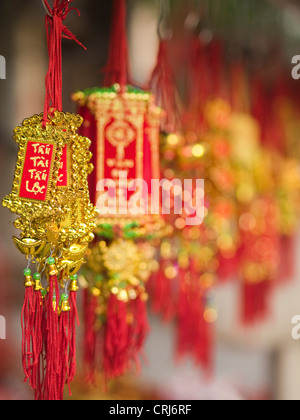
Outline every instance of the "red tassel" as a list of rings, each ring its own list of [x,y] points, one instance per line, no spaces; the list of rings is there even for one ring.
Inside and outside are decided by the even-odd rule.
[[[59,374],[60,370],[59,363],[59,346],[58,323],[58,305],[57,301],[59,294],[58,282],[57,275],[49,275],[49,291],[47,296],[46,309],[46,332],[45,341],[46,363],[45,381],[44,385],[43,396],[43,400],[60,400],[59,387]]]
[[[44,127],[48,121],[48,113],[51,108],[55,110],[62,111],[62,38],[64,37],[73,40],[85,49],[86,49],[77,39],[75,35],[64,25],[64,21],[71,10],[77,10],[79,15],[79,11],[75,8],[70,8],[70,4],[72,0],[53,0],[53,8],[51,9],[48,0],[43,0],[48,12],[46,18],[46,27],[49,61],[48,71],[46,77],[46,94],[45,98],[43,123]]]
[[[131,341],[129,345],[131,356],[135,363],[137,371],[137,374],[139,374],[141,369],[141,365],[140,361],[139,356],[143,356],[143,348],[148,334],[150,330],[147,313],[147,301],[145,293],[140,294],[142,295],[138,295],[136,299],[131,302],[132,314],[132,322],[129,334]]]
[[[179,109],[179,99],[173,72],[171,65],[169,61],[168,43],[161,39],[158,53],[157,62],[150,79],[149,88],[156,98],[156,102],[166,113],[161,125],[161,129],[166,132],[179,132],[181,129],[181,119]]]
[[[127,83],[129,70],[128,69],[128,52],[126,28],[126,4],[125,0],[114,0],[113,7],[113,19],[111,32],[108,62],[106,68],[103,70],[104,74],[104,86],[108,87],[116,83],[118,83],[121,87],[125,87]]]
[[[284,284],[296,277],[295,276],[296,247],[295,246],[296,244],[295,237],[291,236],[281,236],[280,241],[281,253],[282,257],[280,260],[279,272],[278,277],[278,282]]]
[[[35,321],[34,325],[35,347],[34,364],[32,374],[32,386],[35,391],[35,400],[39,400],[42,392],[43,376],[43,336],[42,332],[43,312],[43,298],[40,290],[35,290],[34,295]]]
[[[237,268],[238,261],[236,256],[229,258],[224,257],[221,253],[219,253],[218,258],[219,264],[217,272],[219,281],[223,283],[224,283],[233,279],[235,275]]]
[[[127,304],[118,300],[116,295],[111,294],[108,304],[107,315],[107,321],[105,329],[103,364],[103,369],[106,380],[115,378],[124,374],[128,367],[129,359],[128,361],[129,341],[130,337],[129,330],[129,325],[127,321]]]
[[[192,325],[192,319],[190,319],[190,309],[189,300],[187,286],[187,277],[189,274],[186,270],[180,269],[180,292],[178,304],[178,315],[177,338],[177,354],[179,358],[183,357],[189,350],[190,346],[190,329]]]
[[[59,320],[59,372],[58,379],[59,383],[58,388],[58,399],[63,400],[64,388],[65,385],[67,382],[69,389],[70,396],[71,394],[70,386],[69,363],[69,348],[71,339],[71,335],[69,317],[69,311],[65,310],[62,310]]]
[[[242,320],[245,325],[251,325],[254,323],[265,319],[269,312],[269,297],[271,282],[270,280],[265,280],[258,283],[253,284],[244,282],[243,289],[243,297],[242,316]]]
[[[147,301],[146,296],[142,295],[137,297],[134,302],[135,332],[134,330],[135,342],[135,349],[138,354],[141,351],[144,345],[147,335],[150,330],[150,327],[148,322],[147,311]]]
[[[84,298],[83,306],[84,310],[84,339],[83,350],[84,356],[83,356],[85,371],[85,378],[87,383],[95,383],[95,372],[97,367],[96,358],[97,334],[95,326],[96,322],[96,309],[98,305],[98,297],[93,295],[91,297],[90,294],[89,289],[85,289],[83,294]]]
[[[174,293],[172,289],[171,280],[166,277],[164,273],[165,268],[165,264],[162,264],[160,269],[158,271],[153,277],[152,284],[152,290],[150,290],[151,296],[151,306],[154,313],[160,313],[163,317],[164,321],[168,322],[175,316],[176,312],[176,307],[175,300],[173,295]]]
[[[194,359],[196,363],[203,367],[207,373],[211,373],[212,363],[213,337],[212,329],[212,325],[204,319],[204,313],[206,305],[204,293],[199,286],[199,274],[192,269],[188,271],[181,268],[180,275],[181,287],[178,308],[178,320],[177,343],[177,357],[180,359],[185,356],[190,356]]]
[[[75,291],[71,291],[70,294],[70,309],[69,320],[70,324],[69,328],[70,332],[70,336],[69,361],[69,373],[70,381],[73,381],[76,374],[76,321],[78,326],[80,325],[77,308],[76,302],[77,292]]]
[[[35,313],[34,300],[34,288],[33,290],[34,283],[31,276],[31,270],[27,268],[24,272],[25,278],[25,293],[24,302],[22,310],[21,320],[22,334],[22,363],[25,376],[24,382],[30,381],[29,382],[32,387],[32,369],[35,361],[34,358],[35,347],[34,330]]]

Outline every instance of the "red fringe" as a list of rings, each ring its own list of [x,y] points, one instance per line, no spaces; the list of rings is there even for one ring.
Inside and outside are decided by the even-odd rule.
[[[59,348],[60,350],[58,328],[59,325],[58,320],[58,306],[59,292],[57,275],[49,277],[49,291],[47,296],[46,309],[46,320],[45,343],[46,364],[46,368],[44,386],[42,398],[44,400],[60,400],[61,396],[59,382],[60,384]],[[56,309],[53,308],[53,303],[54,291],[56,295]]]
[[[154,313],[158,313],[162,315],[165,322],[167,322],[174,318],[176,311],[176,306],[173,294],[171,280],[167,278],[164,273],[163,263],[162,266],[153,278],[152,281],[152,289],[150,289],[151,299],[151,308]]]
[[[109,50],[107,66],[103,69],[104,75],[104,86],[108,87],[116,83],[120,84],[121,88],[127,85],[129,69],[128,58],[127,33],[126,32],[126,0],[114,0],[113,5],[113,19],[110,39],[111,38]]]
[[[295,276],[296,246],[295,237],[291,236],[282,236],[280,239],[281,255],[279,268],[278,281],[280,283],[286,283],[296,277]]]
[[[219,265],[217,274],[218,276],[219,281],[224,283],[233,279],[236,273],[238,262],[237,258],[236,256],[232,258],[226,258],[219,254],[218,257]]]
[[[254,323],[265,319],[269,312],[269,301],[271,282],[270,280],[266,280],[256,284],[250,284],[244,281],[243,290],[242,320],[245,325],[250,325]]]
[[[89,290],[85,289],[83,295],[84,299],[83,306],[84,311],[83,315],[84,319],[84,325],[83,356],[85,371],[85,376],[86,382],[90,383],[95,383],[95,372],[97,368],[96,354],[97,340],[97,333],[95,328],[96,320],[96,309],[98,304],[98,300],[96,296],[91,296]]]
[[[147,302],[139,296],[133,301],[134,305],[134,316],[135,328],[134,332],[135,340],[135,348],[136,352],[140,352],[144,345],[146,337],[150,330],[150,327],[148,322],[147,311]]]
[[[35,400],[37,400],[41,397],[43,382],[43,334],[42,329],[44,306],[43,298],[41,292],[42,291],[34,291],[34,298],[35,317],[34,328],[35,346],[34,355],[34,363],[32,373],[32,387],[35,391]]]
[[[106,381],[107,380],[115,378],[124,374],[128,367],[129,359],[128,361],[130,333],[130,328],[127,319],[127,304],[118,300],[115,295],[111,295],[109,299],[107,313],[107,321],[105,329],[103,364],[103,369]]]
[[[34,382],[32,378],[32,370],[35,362],[36,348],[34,332],[35,314],[34,295],[34,291],[33,287],[26,287],[25,290],[24,304],[23,305],[21,318],[22,338],[22,363],[25,376],[24,382],[27,382],[29,380],[30,385],[33,386]]]
[[[71,334],[69,318],[69,312],[63,312],[60,314],[59,325],[59,359],[58,392],[58,399],[61,400],[63,399],[64,387],[67,382],[69,389],[70,396],[71,394],[70,385],[69,364],[69,350],[71,339]]]
[[[161,124],[161,129],[166,132],[179,132],[181,128],[181,120],[179,111],[178,94],[175,81],[172,67],[169,60],[168,43],[164,40],[160,40],[159,49],[157,58],[157,62],[150,78],[149,88],[156,98],[156,103],[165,111],[165,115]]]
[[[133,321],[129,333],[129,338],[131,341],[129,345],[129,351],[133,360],[134,360],[136,369],[138,374],[140,373],[141,369],[141,365],[139,357],[143,352],[143,348],[148,334],[150,330],[150,326],[148,321],[147,310],[147,302],[142,299],[140,295],[136,299],[131,302],[131,310]]]
[[[212,367],[212,358],[213,338],[212,325],[207,323],[204,318],[204,313],[206,305],[204,299],[203,293],[200,288],[198,281],[199,277],[197,273],[191,270],[189,271],[181,269],[180,272],[180,284],[181,282],[178,310],[177,348],[177,356],[179,360],[185,356],[192,356],[196,363],[203,367],[209,373]]]
[[[70,306],[71,310],[69,314],[69,329],[70,333],[69,354],[69,374],[70,382],[72,382],[73,381],[76,374],[76,321],[78,326],[80,325],[78,314],[76,301],[77,293],[78,292],[71,291],[70,294]]]

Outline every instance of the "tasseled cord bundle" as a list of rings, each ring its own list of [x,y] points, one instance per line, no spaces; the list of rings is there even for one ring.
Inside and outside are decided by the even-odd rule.
[[[103,370],[106,380],[115,378],[124,374],[133,367],[136,369],[136,373],[139,374],[141,369],[140,355],[142,356],[144,343],[149,331],[149,325],[147,315],[146,302],[142,296],[137,296],[137,298],[127,303],[119,301],[117,297],[112,294],[108,302],[107,323],[105,331],[104,344]]]
[[[24,382],[28,381],[30,386],[35,392],[35,400],[62,400],[65,384],[67,384],[71,395],[70,385],[76,373],[76,320],[79,325],[76,303],[77,279],[76,275],[70,277],[70,294],[62,293],[58,303],[59,285],[54,258],[49,258],[47,262],[48,268],[48,291],[42,288],[40,274],[36,272],[33,279],[29,268],[24,271],[25,281],[25,296],[22,314],[22,360],[25,377]]]

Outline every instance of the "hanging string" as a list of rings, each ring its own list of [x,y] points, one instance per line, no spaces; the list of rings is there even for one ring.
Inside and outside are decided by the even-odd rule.
[[[126,0],[114,0],[113,7],[113,17],[108,58],[107,65],[103,70],[104,76],[104,80],[103,82],[104,86],[109,87],[115,84],[119,84],[122,88],[126,86],[129,78],[128,49],[126,27]]]
[[[159,0],[159,4],[160,12],[157,27],[157,35],[160,41],[161,40],[165,39],[164,40],[172,38],[173,34],[171,29],[167,29],[165,23],[166,19],[171,16],[171,7],[170,0]],[[162,29],[163,26],[163,31]]]
[[[46,29],[49,60],[49,66],[45,81],[46,87],[46,93],[44,111],[43,126],[45,127],[48,121],[48,114],[57,110],[62,112],[62,38],[73,40],[85,49],[86,49],[78,40],[76,37],[63,23],[71,10],[75,10],[78,14],[80,16],[79,10],[75,8],[70,8],[70,3],[75,0],[53,0],[53,8],[52,10],[47,0],[42,0],[44,6],[47,12],[46,19]]]
[[[156,64],[152,72],[148,85],[149,90],[155,95],[157,104],[164,110],[165,114],[161,124],[161,130],[165,132],[181,132],[180,100],[172,67],[170,62],[169,51],[169,44],[167,39],[171,38],[172,31],[162,31],[161,27],[166,18],[170,16],[170,2],[168,1],[160,0],[160,14],[157,27],[157,32],[159,40],[159,46]]]

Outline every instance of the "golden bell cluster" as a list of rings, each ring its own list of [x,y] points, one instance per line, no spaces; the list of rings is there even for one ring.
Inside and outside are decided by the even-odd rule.
[[[130,301],[134,301],[138,296],[145,301],[148,299],[145,284],[153,272],[157,271],[157,262],[155,258],[155,248],[148,243],[137,244],[133,241],[120,238],[109,243],[102,241],[96,243],[89,247],[87,254],[87,263],[83,271],[83,276],[81,276],[81,287],[88,287],[92,295],[98,298],[98,311],[103,317],[103,322],[105,322],[106,316],[106,307],[108,299],[111,294],[115,295],[119,301],[126,303]]]

